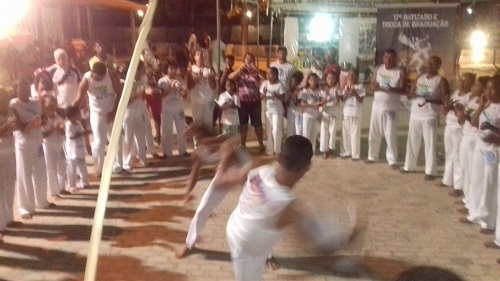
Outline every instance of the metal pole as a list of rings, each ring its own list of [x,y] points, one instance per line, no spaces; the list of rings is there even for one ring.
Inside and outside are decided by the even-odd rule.
[[[257,55],[256,53],[257,66],[259,69],[259,59],[260,35],[260,7],[258,1],[257,3],[257,18],[256,22],[257,26]]]
[[[217,96],[220,92],[220,69],[221,55],[220,57],[221,51],[221,25],[220,4],[220,0],[216,0],[216,7],[217,27],[217,45],[218,43],[217,50],[217,54],[216,63],[217,61],[216,68],[216,74],[218,79],[216,79],[216,84]],[[212,60],[214,59],[213,57]]]
[[[97,263],[98,263],[100,241],[102,236],[102,231],[112,172],[112,167],[117,150],[122,129],[125,112],[131,95],[134,80],[142,51],[152,25],[152,23],[158,0],[150,0],[148,8],[145,15],[144,20],[140,28],[140,33],[131,60],[130,66],[127,74],[125,83],[118,107],[114,122],[107,152],[104,162],[102,175],[95,211],[93,225],[91,235],[90,242],[85,271],[84,281],[92,281],[96,280]]]
[[[87,11],[87,15],[88,31],[89,40],[92,41],[93,41],[94,37],[93,39],[92,20],[91,8],[87,6],[86,11]]]
[[[269,68],[270,64],[271,54],[272,49],[273,35],[273,29],[274,15],[274,11],[271,11],[271,15],[270,30],[269,48],[267,55],[267,65]]]

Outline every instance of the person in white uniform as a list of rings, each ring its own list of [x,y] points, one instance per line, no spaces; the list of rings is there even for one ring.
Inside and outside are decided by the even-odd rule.
[[[215,73],[212,68],[203,64],[204,58],[203,52],[200,50],[196,50],[194,56],[195,64],[191,66],[191,69],[188,75],[188,83],[192,105],[192,115],[194,122],[202,125],[207,128],[212,128],[213,124],[214,91],[216,86],[215,79]]]
[[[92,150],[92,154],[94,162],[94,172],[97,177],[101,176],[104,161],[105,151],[108,139],[107,137],[111,132],[114,117],[119,99],[116,93],[121,93],[119,80],[108,72],[105,64],[101,62],[96,62],[93,66],[92,70],[85,74],[80,84],[78,94],[73,103],[74,106],[81,105],[84,98],[88,95],[90,110],[90,121],[93,134]],[[122,159],[121,142],[120,142],[115,161],[113,171],[116,173],[122,173],[127,171],[122,168]]]
[[[274,67],[278,69],[279,73],[278,75],[278,79],[284,86],[288,90],[292,76],[297,70],[293,64],[287,61],[287,49],[284,45],[277,48],[277,60],[271,63],[269,67]],[[295,123],[294,112],[288,110],[288,104],[285,103],[284,106],[287,122],[287,128],[288,136],[292,131],[295,135]]]
[[[461,78],[460,83],[460,88],[455,91],[449,100],[444,99],[443,113],[446,114],[446,124],[444,134],[445,156],[445,163],[442,181],[437,185],[443,187],[453,187],[454,190],[452,194],[456,197],[463,195],[462,186],[462,175],[460,165],[460,145],[463,134],[463,130],[461,125],[455,112],[455,107],[464,108],[468,103],[470,99],[471,91],[473,85],[476,78],[476,75],[472,73],[464,73]]]
[[[88,173],[85,158],[85,149],[84,136],[89,134],[90,132],[85,129],[79,120],[81,119],[79,109],[76,107],[69,107],[67,110],[67,119],[65,123],[65,146],[67,163],[68,169],[67,168],[68,180],[68,191],[73,192],[77,190],[77,188],[90,188]],[[76,183],[77,169],[79,174],[81,182],[81,186],[77,186]]]
[[[296,197],[290,192],[296,183],[301,179],[310,168],[313,151],[311,142],[303,136],[296,135],[290,137],[285,140],[276,166],[267,165],[254,169],[249,172],[240,197],[238,205],[229,218],[226,229],[226,234],[232,260],[234,273],[237,281],[250,280],[261,280],[268,256],[274,244],[281,238],[283,228],[293,222],[296,217],[292,214],[296,214],[292,207]]]
[[[338,107],[340,100],[341,89],[339,88],[338,77],[333,71],[326,74],[326,86],[322,100],[322,105],[320,131],[320,150],[323,154],[323,158],[328,158],[333,155],[336,145],[336,119]]]
[[[500,131],[500,77],[496,76],[489,81],[486,88],[486,93],[481,97],[478,108],[473,114],[470,123],[480,129],[480,137],[477,142],[473,156],[471,175],[471,186],[473,189],[471,192],[472,205],[475,209],[470,209],[468,218],[471,222],[481,225],[481,233],[493,233],[496,226],[498,182],[499,146],[493,143],[485,142],[484,138],[496,131]]]
[[[220,107],[222,112],[221,116],[222,132],[227,135],[232,136],[239,134],[239,124],[240,126],[238,108],[240,107],[240,103],[239,98],[236,93],[236,82],[228,78],[225,82],[225,87],[226,91],[220,94],[217,102]]]
[[[245,150],[237,150],[241,140],[239,136],[233,136],[222,143],[217,153],[220,160],[216,174],[203,196],[192,220],[187,234],[185,247],[175,254],[178,259],[183,258],[190,254],[195,249],[195,244],[201,233],[209,217],[215,209],[227,195],[233,186],[243,183],[245,177],[253,166],[253,162],[248,154]]]
[[[266,103],[266,110],[265,114],[266,118],[266,126],[267,138],[266,153],[269,155],[277,155],[280,153],[283,131],[283,116],[284,110],[283,103],[286,97],[285,94],[286,93],[284,85],[278,80],[279,70],[275,67],[270,67],[267,72],[267,80],[263,81],[260,88],[261,99]]]
[[[303,111],[299,97],[301,90],[301,84],[304,79],[304,74],[300,71],[296,71],[292,76],[287,90],[288,92],[287,97],[286,104],[288,108],[287,113],[287,123],[288,137],[294,135],[302,135]]]
[[[34,213],[36,208],[46,208],[50,206],[47,197],[47,178],[45,161],[42,143],[43,139],[41,129],[41,120],[42,112],[40,103],[29,98],[31,94],[30,89],[30,85],[25,81],[20,81],[15,87],[17,98],[12,99],[9,106],[17,121],[17,126],[14,132],[16,159],[16,174],[19,211],[23,219],[31,219]]]
[[[443,99],[449,99],[449,86],[446,79],[438,75],[438,72],[442,62],[440,58],[436,56],[432,56],[427,62],[427,72],[422,75],[417,79],[416,84],[411,90],[407,98],[412,101],[407,144],[405,163],[401,172],[406,173],[415,171],[417,167],[417,159],[419,154],[421,142],[423,137],[425,150],[425,180],[434,180],[437,168],[435,147],[437,140],[437,120],[439,116],[440,108]]]
[[[355,161],[360,160],[360,145],[361,135],[360,137],[363,105],[362,105],[365,95],[364,85],[358,82],[358,71],[354,69],[349,71],[347,83],[342,93],[341,99],[345,104],[343,110],[342,135],[343,137],[343,151],[340,156],[344,158],[350,157]]]
[[[188,90],[183,80],[179,79],[176,74],[178,70],[178,65],[175,63],[169,63],[165,68],[166,75],[158,80],[158,88],[162,91],[162,107],[161,120],[162,130],[161,134],[162,138],[161,143],[164,155],[168,157],[172,156],[173,125],[175,124],[177,135],[178,153],[182,156],[188,156],[186,145],[186,138],[185,134],[186,130],[186,122],[183,103],[183,99],[188,95]]]
[[[303,111],[302,136],[306,137],[311,143],[315,144],[316,142],[318,125],[319,109],[322,104],[322,96],[324,96],[323,90],[319,86],[319,78],[315,73],[311,73],[308,79],[308,87],[305,88],[300,92],[299,97]]]
[[[58,49],[54,51],[55,64],[46,68],[57,90],[56,92],[55,90],[59,110],[62,116],[65,117],[65,109],[70,106],[77,96],[78,92],[79,83],[81,82],[81,76],[78,70],[71,65],[68,56],[67,52],[63,49]]]
[[[56,198],[65,189],[66,175],[66,160],[65,153],[63,149],[64,135],[64,120],[57,112],[57,102],[54,97],[47,95],[41,99],[43,115],[42,120],[42,125],[41,129],[43,137],[43,146],[47,171],[47,177],[49,188],[49,193],[51,197]]]
[[[0,164],[0,242],[2,239],[2,234],[8,226],[11,226],[14,222],[14,217],[13,206],[15,190],[16,170],[16,161],[14,140],[13,133],[16,127],[16,120],[9,108],[10,99],[5,89],[0,87],[0,155],[1,159]]]
[[[394,49],[389,49],[384,52],[383,60],[383,64],[378,67],[371,80],[370,87],[374,92],[374,96],[370,121],[370,126],[368,140],[369,147],[367,160],[365,162],[368,164],[378,161],[382,139],[385,138],[387,144],[386,155],[386,160],[393,169],[397,169],[398,156],[397,139],[398,113],[401,95],[406,94],[406,74],[403,69],[399,68],[396,63],[397,61],[397,53]]]

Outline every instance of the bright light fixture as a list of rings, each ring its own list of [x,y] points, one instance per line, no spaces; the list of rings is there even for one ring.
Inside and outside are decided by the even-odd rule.
[[[484,31],[477,30],[472,33],[470,40],[470,44],[472,48],[472,61],[475,62],[481,62],[484,58],[484,48],[486,47],[487,43],[487,37]]]
[[[137,13],[138,16],[142,18],[144,15],[144,11],[140,10],[138,10]]]
[[[316,14],[310,22],[308,29],[307,39],[311,41],[322,42],[326,42],[331,40],[334,32],[334,20],[330,15],[326,14]]]
[[[30,7],[31,0],[17,0],[15,1],[0,1],[0,10],[2,11],[2,15],[0,18],[0,34],[6,34],[9,30],[15,26],[17,22],[23,18],[27,13]]]
[[[252,12],[249,10],[247,11],[246,12],[246,16],[249,18],[253,17],[252,16]]]
[[[469,15],[470,15],[474,12],[473,11],[472,7],[468,7],[466,10]]]

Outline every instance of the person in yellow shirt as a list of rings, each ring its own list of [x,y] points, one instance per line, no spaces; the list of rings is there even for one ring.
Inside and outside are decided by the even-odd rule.
[[[96,54],[96,55],[92,57],[89,61],[89,65],[91,69],[96,62],[103,62],[107,67],[109,71],[114,72],[118,70],[118,64],[115,57],[105,53],[106,49],[105,48],[101,42],[95,42],[93,48]]]

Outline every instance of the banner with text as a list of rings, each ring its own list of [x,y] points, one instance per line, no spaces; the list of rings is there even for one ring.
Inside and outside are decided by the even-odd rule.
[[[414,80],[421,73],[425,70],[426,61],[430,56],[435,55],[439,56],[443,62],[440,74],[450,79],[454,79],[455,61],[455,33],[457,10],[457,5],[441,5],[437,4],[432,6],[428,5],[421,7],[412,6],[378,7],[377,12],[377,50],[376,55],[378,64],[382,63],[383,54],[385,49],[392,48],[398,52],[398,64],[406,66],[410,79]]]

